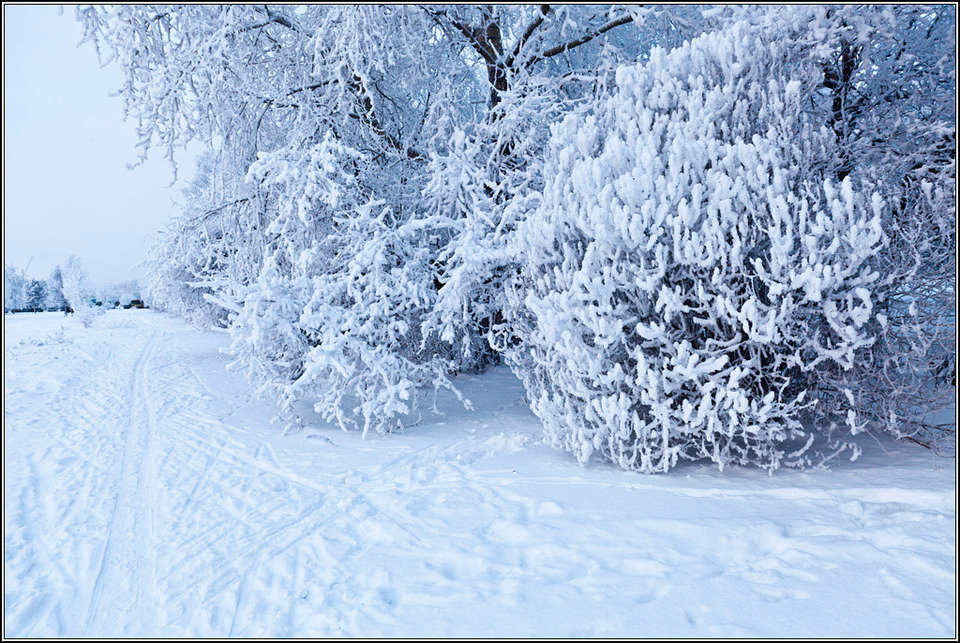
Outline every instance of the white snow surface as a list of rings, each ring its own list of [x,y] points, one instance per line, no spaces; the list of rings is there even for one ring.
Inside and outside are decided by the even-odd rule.
[[[541,430],[508,369],[456,380],[477,408],[471,413],[442,398],[443,418],[427,417],[404,434],[358,436],[317,425],[287,436],[268,421],[273,412],[236,373],[226,371],[225,334],[198,331],[175,319],[152,311],[108,311],[88,329],[56,312],[5,316],[4,632],[6,636],[78,636],[111,635],[206,636],[956,636],[956,460],[936,457],[913,445],[872,444],[857,462],[833,462],[829,470],[763,472],[758,469],[684,465],[663,476],[646,476],[599,464],[581,465],[541,443]]]

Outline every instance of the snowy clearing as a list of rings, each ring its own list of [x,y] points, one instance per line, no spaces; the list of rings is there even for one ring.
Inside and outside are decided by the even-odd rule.
[[[458,381],[478,409],[472,413],[440,400],[447,416],[428,419],[404,435],[361,437],[319,427],[285,437],[268,421],[274,411],[255,399],[238,374],[225,371],[224,334],[203,333],[158,312],[110,310],[85,331],[76,320],[54,313],[5,316],[5,444],[4,631],[6,636],[154,635],[159,636],[508,636],[955,636],[955,460],[931,457],[913,445],[874,445],[855,463],[837,462],[831,470],[782,471],[771,477],[758,470],[681,466],[666,476],[645,476],[602,465],[579,467],[571,457],[540,444],[540,425],[527,409],[520,386],[506,369]]]

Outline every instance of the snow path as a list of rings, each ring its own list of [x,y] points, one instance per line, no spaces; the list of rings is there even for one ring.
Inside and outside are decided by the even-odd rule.
[[[478,410],[470,414],[441,399],[445,414],[399,435],[361,438],[318,426],[288,437],[269,424],[270,411],[225,364],[223,334],[198,332],[171,318],[148,311],[110,311],[85,332],[74,320],[53,314],[5,316],[5,636],[165,635],[170,636],[443,636],[565,635],[570,636],[955,636],[955,461],[931,459],[918,448],[890,445],[898,465],[877,446],[855,463],[839,463],[830,471],[764,473],[688,466],[662,477],[646,477],[598,465],[583,467],[538,443],[538,424],[525,408],[519,386],[505,370],[461,380]]]

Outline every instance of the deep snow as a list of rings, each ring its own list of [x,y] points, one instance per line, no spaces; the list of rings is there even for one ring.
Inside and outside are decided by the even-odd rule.
[[[225,371],[224,334],[198,331],[168,316],[148,311],[110,311],[87,331],[61,314],[5,315],[4,631],[6,636],[112,635],[597,636],[955,636],[955,459],[935,458],[915,445],[870,444],[857,463],[835,462],[830,470],[765,472],[685,465],[664,476],[645,476],[598,464],[581,467],[568,456],[540,445],[539,424],[526,408],[518,382],[505,370],[457,380],[478,410],[469,413],[442,399],[445,418],[428,418],[403,434],[361,437],[317,426],[285,437],[238,374]]]

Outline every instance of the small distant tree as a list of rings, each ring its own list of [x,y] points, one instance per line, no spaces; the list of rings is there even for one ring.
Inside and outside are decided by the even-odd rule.
[[[58,310],[64,308],[67,304],[63,294],[63,277],[59,264],[53,270],[47,280],[46,299],[45,304],[48,309],[54,309]]]
[[[25,290],[25,307],[29,310],[35,312],[41,311],[44,307],[47,293],[47,287],[44,281],[35,279],[28,280]]]
[[[24,288],[26,284],[26,279],[22,272],[9,265],[4,264],[4,311],[9,312],[21,310],[25,305],[25,297]]]
[[[92,305],[90,296],[91,290],[87,276],[78,257],[71,255],[63,265],[61,270],[63,286],[63,294],[69,306],[85,327],[89,327],[92,323],[94,318],[103,312],[101,308]]]

